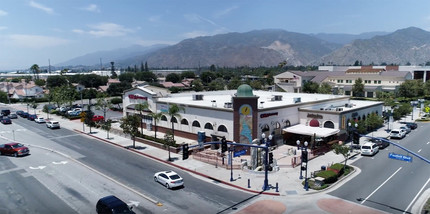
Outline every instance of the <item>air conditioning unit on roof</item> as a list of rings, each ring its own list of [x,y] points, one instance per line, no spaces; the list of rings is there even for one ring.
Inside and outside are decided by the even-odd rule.
[[[203,94],[194,94],[193,96],[193,100],[203,100]]]

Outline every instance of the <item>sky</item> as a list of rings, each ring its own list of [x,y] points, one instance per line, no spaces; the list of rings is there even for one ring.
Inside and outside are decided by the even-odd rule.
[[[157,44],[175,44],[185,39],[234,32],[245,32],[264,29],[281,29],[292,32],[305,33],[338,33],[357,34],[378,31],[391,32],[413,26],[430,32],[430,0],[424,0],[0,0],[0,71],[29,69],[34,63],[40,66],[54,65],[92,52],[129,47],[133,45],[151,46]]]

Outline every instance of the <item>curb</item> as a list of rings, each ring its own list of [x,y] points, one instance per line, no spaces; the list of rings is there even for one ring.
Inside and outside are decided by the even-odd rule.
[[[263,191],[259,191],[251,190],[226,182],[199,172],[193,171],[182,166],[173,163],[147,154],[133,149],[127,149],[131,151],[155,160],[175,167],[188,172],[207,178],[218,182],[238,189],[248,192],[259,194],[275,196],[280,196],[280,194],[278,193],[272,193]],[[123,148],[125,147],[110,141],[81,131],[76,129],[73,129],[73,131],[86,135],[110,144],[116,146]]]

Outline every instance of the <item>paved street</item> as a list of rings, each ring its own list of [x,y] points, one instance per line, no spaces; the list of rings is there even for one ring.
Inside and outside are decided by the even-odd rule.
[[[370,194],[360,193],[363,188],[356,185],[350,185],[351,180],[372,180],[372,187],[383,182],[386,177],[382,176],[372,176],[372,172],[366,174],[361,172],[367,170],[366,166],[378,163],[379,158],[384,162],[388,161],[386,155],[388,151],[382,151],[374,157],[363,157],[359,155],[348,161],[348,163],[357,166],[356,171],[333,187],[321,192],[311,190],[305,191],[299,178],[299,168],[287,168],[281,167],[280,171],[269,173],[269,182],[274,188],[278,182],[278,191],[273,188],[261,194],[264,177],[261,173],[239,170],[233,170],[233,181],[230,181],[231,175],[230,170],[203,163],[190,157],[190,159],[183,161],[180,154],[171,154],[175,161],[171,162],[166,161],[168,155],[167,151],[136,142],[137,150],[129,149],[134,153],[157,160],[172,167],[187,170],[190,175],[210,183],[217,183],[221,186],[237,190],[242,190],[252,194],[248,199],[234,204],[221,210],[221,212],[256,213],[263,208],[273,207],[273,213],[300,213],[307,212],[344,213],[348,211],[355,213],[380,213],[380,210],[390,211],[374,205],[379,200],[372,200],[379,191],[362,205],[356,199],[360,197],[365,198]],[[110,138],[106,139],[107,133],[102,130],[94,129],[90,135],[88,127],[82,133],[82,124],[78,121],[69,121],[55,116],[51,116],[60,121],[64,129],[75,130],[68,135],[87,135],[87,137],[99,139],[103,142],[120,147],[126,147],[131,145],[132,141],[125,136],[121,136],[110,133]],[[330,152],[309,161],[309,171],[319,170],[322,165],[344,161],[342,156]],[[419,210],[429,193],[428,191],[422,191],[408,208],[409,212],[417,213],[413,210]],[[345,186],[352,189],[345,192],[354,191],[359,196],[351,195],[338,195]],[[372,135],[384,137],[389,134],[382,128]],[[192,144],[197,142],[176,137],[177,142],[183,141]],[[384,168],[387,172],[395,168],[378,164],[379,168]],[[393,207],[400,210],[405,210],[408,205],[400,207]],[[426,177],[421,175],[421,184],[425,183]],[[12,133],[3,133],[2,136],[12,137]],[[153,132],[145,130],[146,134],[153,136]],[[59,139],[58,144],[67,144]],[[406,174],[413,172],[402,169]],[[417,193],[416,187],[410,194]],[[377,211],[366,206],[376,207]],[[395,163],[400,161],[394,160],[389,160]],[[73,154],[73,145],[70,149]],[[428,167],[426,164],[419,167]],[[404,139],[410,138],[413,134]],[[397,186],[400,184],[392,183]],[[248,179],[250,184],[248,188]],[[386,196],[379,197],[390,198]]]

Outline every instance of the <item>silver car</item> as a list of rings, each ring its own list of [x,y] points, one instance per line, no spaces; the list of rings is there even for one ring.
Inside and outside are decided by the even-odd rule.
[[[52,129],[56,128],[60,128],[60,125],[58,121],[46,121],[46,127]]]
[[[161,171],[163,172],[159,172],[155,173],[154,177],[154,181],[158,182],[165,186],[169,189],[171,188],[183,186],[184,184],[183,178],[181,177],[176,173],[172,171]]]

